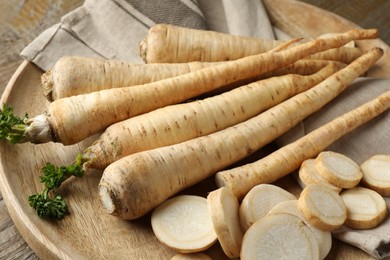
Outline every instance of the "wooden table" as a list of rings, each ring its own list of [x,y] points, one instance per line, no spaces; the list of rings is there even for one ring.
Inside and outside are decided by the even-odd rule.
[[[1,0],[0,3],[0,50],[1,55],[0,60],[0,93],[3,93],[5,87],[13,74],[22,62],[22,60],[19,55],[22,49],[48,27],[58,22],[61,16],[83,4],[83,0],[34,0],[30,1],[24,0]],[[0,259],[39,259],[30,248],[21,236],[9,215],[1,194],[0,192]]]
[[[0,93],[2,93],[7,83],[15,71],[22,61],[19,54],[23,48],[37,36],[41,32],[51,25],[59,21],[59,18],[66,13],[82,4],[83,0],[28,0],[16,0],[12,1],[4,0],[0,0],[0,48],[1,52],[0,61]],[[379,28],[381,31],[381,37],[388,45],[390,42],[390,31],[388,27],[390,20],[387,10],[390,10],[390,1],[373,0],[369,1],[351,0],[339,1],[341,0],[305,0],[303,1],[326,9],[346,18],[359,25],[365,28]],[[25,242],[14,225],[5,206],[2,196],[0,192],[0,259],[39,259]],[[345,259],[346,256],[339,253],[338,247],[342,246],[348,248],[348,245],[341,244],[336,244],[328,257],[330,259]],[[362,252],[359,259],[370,259],[369,256]],[[356,250],[351,247],[350,250]]]

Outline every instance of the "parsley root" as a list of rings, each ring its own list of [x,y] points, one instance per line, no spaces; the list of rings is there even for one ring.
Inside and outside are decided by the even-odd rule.
[[[348,87],[350,83],[374,64],[383,54],[382,49],[374,48],[373,50],[363,55],[349,65],[335,73],[314,87],[287,100],[248,120],[236,125],[208,135],[196,138],[177,144],[137,153],[124,157],[109,165],[105,170],[99,185],[99,191],[102,205],[109,213],[125,219],[135,219],[145,214],[174,194],[208,177],[247,156],[273,140],[300,122],[304,118],[318,110]],[[239,174],[237,180],[237,185],[246,178],[250,179],[250,175],[244,177]]]
[[[236,36],[213,31],[208,31],[186,28],[165,24],[157,24],[150,29],[147,35],[140,44],[140,54],[146,63],[181,63],[195,61],[200,61],[211,62],[233,60],[270,51],[280,51],[301,39],[297,38],[286,42],[250,37]],[[318,53],[307,58],[314,59],[322,59],[337,60],[345,63],[349,63],[361,55],[362,51],[358,48],[344,47],[342,44],[336,49]]]
[[[58,167],[49,163],[41,170],[44,174],[40,179],[50,191],[58,188],[64,180],[73,175],[82,176],[84,167],[103,169],[111,163],[127,155],[141,151],[176,143],[217,131],[245,120],[280,102],[317,84],[336,71],[336,67],[330,64],[315,74],[307,76],[293,75],[288,75],[270,78],[249,84],[219,95],[198,101],[169,106],[117,123],[108,127],[98,140],[81,155],[77,156],[75,164]],[[43,205],[52,205],[47,203],[34,203],[32,205],[40,215],[48,215],[49,213],[41,214]],[[45,201],[52,203],[48,194],[44,192],[43,195],[36,195],[29,199],[36,201],[39,196],[40,202],[44,196]]]
[[[109,126],[95,143],[85,150],[83,157],[87,160],[86,166],[92,168],[103,169],[111,163],[123,157],[137,152],[177,143],[212,133],[246,120],[275,105],[289,98],[314,86],[336,71],[334,66],[330,65],[312,75],[304,76],[291,74],[258,81],[206,99],[164,107],[117,123]]]
[[[112,124],[168,105],[175,104],[217,89],[232,83],[252,78],[292,63],[309,55],[325,50],[339,47],[352,40],[378,38],[378,30],[374,29],[367,30],[351,30],[334,38],[318,39],[278,52],[272,52],[250,56],[213,66],[189,73],[151,83],[141,85],[105,90],[59,99],[50,104],[46,113],[30,119],[30,124],[22,134],[24,142],[39,142],[43,140],[50,140],[67,145],[74,144],[86,138],[103,130]]]
[[[50,102],[51,101],[61,98],[88,93],[105,89],[139,85],[156,81],[163,79],[172,77],[211,66],[216,63],[196,62],[176,64],[132,64],[119,61],[82,57],[63,57],[57,61],[52,69],[43,74],[41,78],[44,94]]]
[[[147,35],[140,44],[140,54],[146,63],[178,63],[194,61],[218,61],[235,60],[247,56],[266,52],[280,45],[284,41],[279,41],[249,37],[236,36],[218,32],[193,29],[180,27],[167,24],[158,24],[150,28]]]
[[[261,183],[270,183],[290,173],[298,168],[304,160],[315,157],[328,146],[346,134],[390,108],[390,92],[386,92],[377,98],[339,117],[302,137],[296,141],[281,148],[269,155],[254,163],[216,173],[216,181],[219,186],[226,186],[230,188],[237,197],[243,196],[253,187]]]

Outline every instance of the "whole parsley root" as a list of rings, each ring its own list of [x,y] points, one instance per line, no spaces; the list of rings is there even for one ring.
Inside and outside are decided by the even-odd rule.
[[[26,131],[23,135],[27,137],[24,141],[38,142],[40,140],[60,142],[65,145],[75,144],[117,122],[169,105],[176,104],[223,87],[227,85],[256,77],[295,62],[312,54],[329,49],[340,47],[352,40],[377,38],[379,33],[375,28],[367,30],[352,30],[331,38],[314,40],[277,52],[273,52],[249,56],[236,60],[223,63],[174,77],[142,85],[104,90],[60,99],[50,103],[47,112],[29,120],[30,125],[38,124],[46,126],[40,128],[46,132]],[[40,139],[35,141],[35,137],[42,137]]]
[[[140,85],[184,74],[222,63],[220,62],[202,62],[196,61],[185,63],[170,63],[140,64],[128,63],[116,60],[108,60],[93,58],[73,56],[66,56],[59,59],[50,70],[44,73],[41,77],[41,81],[44,94],[50,102],[61,98],[84,94],[107,89],[124,87]],[[300,40],[300,38],[295,38],[279,45],[270,51],[276,52],[287,48],[287,47]]]
[[[106,89],[116,88],[140,85],[160,80],[191,72],[217,64],[208,62],[195,62],[175,64],[138,64],[130,63],[114,60],[106,60],[94,58],[70,56],[60,58],[51,69],[42,75],[41,80],[44,94],[50,102],[51,101],[66,97],[89,93]]]
[[[250,37],[237,36],[224,33],[207,30],[203,30],[187,28],[166,24],[157,24],[150,28],[146,37],[139,43],[139,49],[140,55],[146,63],[180,63],[194,61],[220,61],[233,60],[252,55],[266,52],[285,42],[280,41]]]
[[[83,154],[79,154],[72,165],[58,167],[49,163],[42,169],[41,182],[45,184],[46,189],[51,190],[57,189],[63,181],[73,175],[78,177],[83,175],[83,165],[87,168],[104,169],[111,163],[127,155],[142,151],[180,142],[218,131],[248,119],[296,94],[304,91],[314,86],[338,70],[331,63],[314,74],[306,76],[292,74],[261,80],[203,100],[168,106],[115,124],[108,127],[98,140],[85,150]],[[47,192],[42,193],[30,198],[33,207],[37,209],[38,215],[52,215],[62,211],[50,210],[52,208],[62,208],[51,200]]]
[[[242,197],[253,187],[261,183],[271,183],[289,174],[300,167],[303,161],[316,156],[334,142],[346,134],[384,112],[390,108],[390,91],[388,91],[369,102],[360,106],[320,127],[297,140],[281,148],[269,155],[253,163],[222,171],[216,173],[216,181],[218,186],[226,186],[231,189],[237,197]]]
[[[281,135],[296,125],[302,120],[320,109],[348,87],[353,81],[372,66],[383,54],[383,50],[374,48],[344,68],[336,72],[311,89],[296,95],[285,101],[243,122],[208,135],[195,138],[176,144],[136,153],[122,158],[112,163],[105,169],[99,184],[99,193],[102,205],[108,213],[124,219],[134,219],[142,216],[171,196],[211,176],[255,152]],[[248,184],[252,184],[251,174],[242,174],[233,179],[239,187],[248,178]],[[278,161],[277,167],[281,168],[282,161]],[[244,188],[251,187],[246,184]]]
[[[194,61],[213,62],[233,60],[239,59],[247,56],[259,54],[271,51],[278,51],[286,48],[293,43],[300,40],[300,37],[287,42],[251,37],[237,36],[209,30],[207,31],[195,29],[180,27],[167,24],[158,24],[150,28],[147,35],[141,42],[139,46],[141,56],[146,63],[181,63]],[[324,52],[321,51],[317,54],[306,58],[315,59],[337,60],[345,63],[349,63],[358,57],[363,53],[359,48],[353,47],[343,47],[342,45],[336,49],[328,50]]]
[[[338,70],[331,64],[311,75],[305,76],[292,74],[269,78],[251,83],[217,95],[201,100],[168,106],[119,122],[108,127],[96,141],[84,151],[83,155],[86,159],[86,167],[96,169],[104,169],[111,163],[123,157],[134,153],[172,144],[178,143],[215,132],[244,121],[278,104],[295,95],[315,86],[329,76]]]

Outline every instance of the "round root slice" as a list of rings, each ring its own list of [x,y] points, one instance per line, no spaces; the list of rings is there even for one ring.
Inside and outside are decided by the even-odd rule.
[[[212,260],[212,258],[206,254],[202,253],[194,253],[186,254],[180,253],[175,255],[170,259],[173,260]]]
[[[361,187],[357,187],[352,189],[346,190],[341,193],[341,197],[346,205],[347,211],[347,218],[345,224],[347,226],[354,229],[369,229],[375,227],[381,223],[387,215],[387,207],[386,203],[384,199],[380,194],[373,190],[367,188]]]
[[[358,164],[348,157],[342,154],[330,151],[326,151],[319,154],[316,159],[316,167],[319,174],[322,177],[330,183],[338,187],[345,188],[352,188],[356,186],[361,180],[363,175]]]
[[[246,195],[242,201],[239,210],[240,223],[242,228],[244,232],[254,223],[261,218],[265,216],[271,208],[279,203],[279,202],[287,200],[295,200],[297,199],[294,195],[280,187],[275,185],[269,184],[260,184],[251,189]]]
[[[365,186],[376,191],[383,196],[390,196],[390,155],[376,155],[371,157],[361,164],[361,169],[363,173],[362,184]]]
[[[298,217],[308,226],[315,236],[319,246],[320,259],[324,259],[330,251],[332,246],[332,237],[331,232],[322,230],[312,226],[298,209],[297,200],[288,200],[279,203],[275,206],[268,212],[267,216],[279,214],[291,214]]]
[[[207,201],[204,197],[189,195],[182,195],[180,196],[174,197],[164,202],[153,211],[151,217],[151,223],[153,231],[159,241],[169,247],[181,253],[190,253],[203,251],[207,249],[215,243],[217,239],[207,206]]]
[[[346,207],[339,193],[331,189],[327,186],[321,183],[313,183],[304,188],[298,200],[298,207],[299,209],[310,224],[322,230],[327,231],[332,231],[338,228],[343,225],[346,219],[347,213]]]
[[[308,259],[319,259],[319,248],[316,238],[307,225],[305,225],[301,219],[291,214],[279,214],[265,217],[253,224],[244,235],[243,243],[241,253],[241,259],[297,259],[301,260]]]
[[[298,184],[302,189],[306,187],[308,185],[304,183],[299,176],[299,173],[298,172],[294,172],[292,175],[297,182]]]
[[[209,210],[216,234],[221,245],[222,249],[227,256],[231,258],[239,257],[242,243],[243,233],[240,225],[238,216],[239,204],[236,197],[233,194],[227,187],[222,187],[210,193],[207,198],[208,206]]]
[[[336,186],[330,183],[319,174],[316,167],[316,160],[314,159],[307,159],[302,163],[298,173],[299,174],[299,178],[305,186],[306,186],[312,183],[318,183],[320,182],[324,184],[329,185],[329,187],[333,189],[337,192],[341,192],[342,188]]]
[[[335,37],[341,33],[325,33],[327,34],[323,34],[316,38],[322,39]],[[352,47],[352,48],[356,46],[356,45],[354,41],[350,41],[350,42],[344,45],[344,47]]]

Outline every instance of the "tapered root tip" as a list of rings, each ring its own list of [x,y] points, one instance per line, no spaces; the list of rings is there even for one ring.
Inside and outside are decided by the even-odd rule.
[[[221,172],[217,172],[215,175],[215,182],[217,186],[217,187],[221,188],[222,187],[228,186],[228,183],[225,177],[225,175],[222,170]]]
[[[114,214],[116,210],[116,207],[113,201],[112,195],[107,187],[102,185],[99,185],[99,190],[98,188],[100,200],[102,205],[106,211],[110,214]]]
[[[384,54],[384,50],[382,48],[378,47],[374,47],[373,50],[377,52],[378,54],[382,56]]]
[[[375,29],[369,29],[369,33],[368,34],[374,39],[379,37],[380,35],[379,29],[373,28]]]
[[[356,39],[362,39],[360,40],[371,39],[375,39],[379,37],[379,30],[376,28],[372,28],[374,29],[358,29],[349,31],[353,34],[356,33]]]

